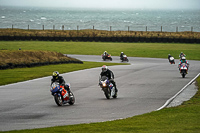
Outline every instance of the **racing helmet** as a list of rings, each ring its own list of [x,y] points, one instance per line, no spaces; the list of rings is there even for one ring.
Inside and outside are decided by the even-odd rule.
[[[108,66],[104,65],[102,67],[102,72],[106,72],[108,68],[106,67]]]
[[[53,76],[54,79],[57,79],[59,75],[59,72],[58,71],[54,71],[52,76]]]
[[[185,62],[186,58],[187,57],[182,56],[184,57],[181,58],[182,62]]]

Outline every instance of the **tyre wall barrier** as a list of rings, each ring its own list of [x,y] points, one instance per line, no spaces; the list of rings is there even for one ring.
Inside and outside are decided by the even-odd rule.
[[[65,64],[74,63],[83,64],[83,62],[81,61],[74,61],[70,60],[72,61],[62,61],[48,62],[42,62],[32,63],[24,64],[26,63],[20,64],[7,63],[6,65],[0,65],[0,70],[9,69],[17,68],[32,67],[40,66],[58,64]]]
[[[75,41],[92,42],[138,42],[155,43],[200,43],[200,39],[196,39],[178,38],[172,38],[162,37],[164,38],[158,37],[160,38],[156,37],[59,37],[41,36],[0,36],[0,41],[31,41],[29,40],[38,41]]]

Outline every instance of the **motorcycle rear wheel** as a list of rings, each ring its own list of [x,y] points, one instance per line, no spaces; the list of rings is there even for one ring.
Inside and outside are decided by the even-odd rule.
[[[182,78],[185,78],[185,73],[183,73],[182,76]]]
[[[113,98],[117,98],[117,92],[115,92],[115,96],[114,94]]]
[[[72,105],[75,103],[75,98],[73,93],[71,91],[70,94],[72,96],[74,96],[70,99],[69,104]]]

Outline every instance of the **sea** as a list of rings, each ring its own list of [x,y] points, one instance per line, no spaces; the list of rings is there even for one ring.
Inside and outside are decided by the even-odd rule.
[[[91,9],[69,8],[58,8],[36,7],[18,7],[4,6],[0,6],[0,28],[8,28],[31,29],[40,29],[72,30],[77,30],[92,29],[114,31],[153,31],[174,32],[191,31],[196,32],[200,32],[200,9],[198,10],[164,10],[128,9]]]

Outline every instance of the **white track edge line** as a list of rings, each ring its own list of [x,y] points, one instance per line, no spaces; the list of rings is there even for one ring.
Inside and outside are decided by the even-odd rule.
[[[156,110],[158,111],[164,108],[172,102],[178,95],[182,92],[190,85],[195,81],[193,80],[195,80],[200,76],[200,72],[199,74],[196,74],[198,75],[194,78],[187,84],[176,94],[165,102],[165,104]]]

